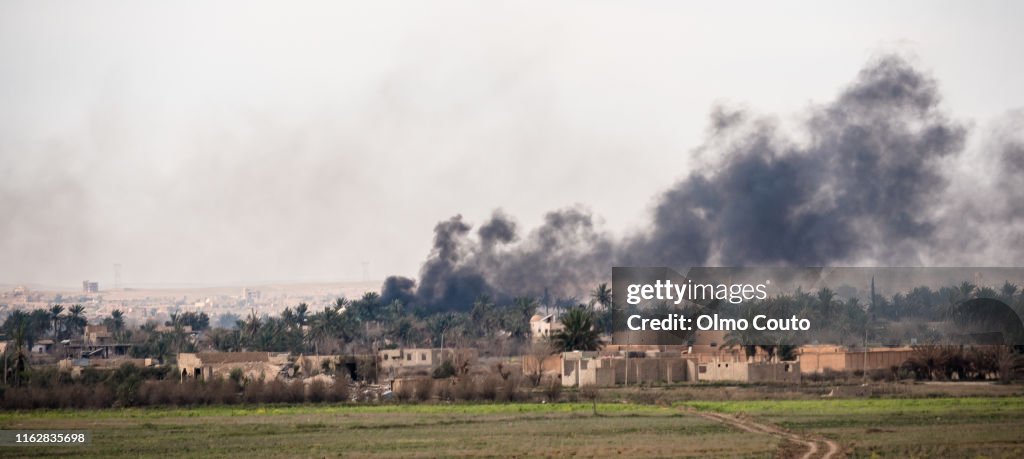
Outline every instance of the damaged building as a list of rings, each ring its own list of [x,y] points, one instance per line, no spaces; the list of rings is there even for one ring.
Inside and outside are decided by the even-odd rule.
[[[177,363],[181,381],[192,379],[208,381],[214,378],[228,378],[233,370],[241,370],[243,378],[253,380],[271,380],[288,371],[292,366],[287,353],[253,352],[200,352],[198,353],[184,353],[178,354]]]

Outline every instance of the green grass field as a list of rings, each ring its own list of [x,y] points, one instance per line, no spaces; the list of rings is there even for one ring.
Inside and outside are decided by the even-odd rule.
[[[7,429],[79,429],[92,431],[92,444],[78,447],[6,447],[0,454],[37,457],[63,455],[108,456],[294,456],[427,457],[450,456],[603,456],[621,454],[642,457],[770,456],[776,448],[776,440],[767,436],[741,437],[728,427],[681,412],[678,408],[622,404],[599,404],[599,416],[593,417],[590,404],[506,404],[498,405],[309,406],[254,408],[207,407],[194,409],[138,409],[70,412],[0,413],[0,425]]]
[[[693,408],[749,417],[760,422],[770,423],[796,432],[817,434],[839,442],[852,457],[869,457],[873,454],[888,457],[1024,457],[1024,397],[998,397],[994,398],[863,399],[697,402],[684,403]]]
[[[0,413],[0,426],[4,429],[67,429],[92,431],[92,444],[77,447],[25,446],[0,448],[0,456],[37,457],[73,455],[96,456],[329,456],[385,457],[492,456],[595,456],[624,455],[636,457],[774,457],[780,447],[778,438],[765,434],[751,433],[695,415],[687,409],[721,412],[780,426],[795,432],[820,435],[836,440],[848,455],[865,458],[875,454],[886,457],[1024,457],[1024,397],[977,398],[875,399],[685,402],[672,407],[610,402],[598,405],[599,416],[593,416],[590,404],[514,404],[334,406],[204,407],[188,409],[133,408],[120,410],[8,412]]]

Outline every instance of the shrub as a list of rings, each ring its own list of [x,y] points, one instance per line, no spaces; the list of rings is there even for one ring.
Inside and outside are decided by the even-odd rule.
[[[547,400],[552,403],[558,402],[562,391],[562,386],[561,381],[557,378],[547,378],[543,383],[543,392]]]
[[[453,380],[450,378],[446,379],[440,380],[434,385],[436,395],[439,400],[445,401],[449,401],[453,400]]]
[[[255,381],[251,381],[245,385],[242,395],[242,398],[245,403],[260,403],[264,401],[264,396],[265,384],[263,380],[257,380]]]
[[[403,402],[409,401],[413,395],[413,389],[411,381],[406,380],[399,384],[397,389],[394,391],[394,395],[398,401]]]
[[[239,386],[241,386],[243,382],[244,377],[244,373],[242,369],[238,368],[235,368],[230,371],[229,376],[230,380]]]
[[[599,398],[599,391],[597,387],[593,385],[585,385],[579,388],[579,397],[583,400],[589,401],[593,401]]]
[[[430,378],[423,378],[415,381],[414,392],[413,396],[416,400],[421,402],[430,400],[433,393],[434,380]]]
[[[216,379],[213,383],[208,385],[207,390],[210,391],[209,403],[229,405],[239,402],[239,387],[234,380],[228,379]]]
[[[511,402],[525,400],[527,395],[520,389],[521,383],[521,378],[517,375],[513,374],[503,381],[498,394],[498,400]]]
[[[439,366],[434,369],[432,376],[436,379],[440,379],[449,378],[455,375],[456,371],[454,365],[450,359],[445,359]]]
[[[348,380],[344,376],[340,375],[336,377],[327,394],[327,400],[331,402],[348,402],[350,399],[350,394]]]
[[[306,400],[311,403],[321,403],[327,399],[327,388],[325,384],[322,380],[317,379],[311,382],[306,390]]]
[[[170,405],[172,401],[172,394],[178,382],[166,381],[147,381],[140,390],[140,399],[144,400],[144,403],[152,406],[163,405]]]
[[[487,401],[493,401],[497,399],[499,388],[502,382],[500,378],[494,375],[487,375],[480,383],[477,388],[478,398]]]
[[[458,379],[455,384],[451,388],[451,395],[454,400],[470,401],[474,400],[477,394],[475,384],[471,376],[466,375]]]
[[[199,382],[195,381],[185,381],[185,382],[175,385],[171,393],[171,404],[178,406],[184,406],[196,404],[199,402],[198,392],[199,388]]]
[[[263,403],[280,403],[288,401],[288,387],[284,382],[278,379],[274,379],[265,384],[261,399]]]
[[[286,387],[285,398],[282,402],[289,403],[302,403],[305,399],[305,383],[300,379],[296,379],[289,384],[285,384]]]

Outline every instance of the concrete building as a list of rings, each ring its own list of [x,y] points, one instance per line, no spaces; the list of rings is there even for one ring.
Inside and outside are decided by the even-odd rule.
[[[72,359],[83,358],[116,358],[128,355],[132,346],[131,344],[116,342],[113,335],[105,325],[86,325],[83,331],[82,340],[65,340],[64,345],[64,356]]]
[[[806,373],[820,373],[828,370],[840,372],[866,370],[886,370],[896,367],[900,367],[910,359],[913,353],[913,349],[909,347],[879,347],[857,350],[852,350],[843,346],[831,345],[807,345],[799,348],[797,352],[802,371]]]
[[[98,282],[92,282],[88,280],[84,280],[82,283],[82,289],[84,293],[94,293],[98,292]]]
[[[261,293],[259,290],[255,290],[248,288],[242,288],[241,299],[247,302],[255,302],[261,300]]]
[[[83,332],[84,344],[92,346],[105,345],[114,343],[114,339],[112,334],[105,325],[86,325]]]
[[[125,364],[129,364],[140,368],[153,366],[155,363],[153,359],[147,358],[143,359],[123,358],[106,359],[104,358],[78,358],[74,359],[62,359],[57,364],[58,369],[70,372],[73,377],[79,377],[86,368],[105,371],[112,371],[116,370]]]
[[[456,349],[446,348],[442,350],[433,348],[402,348],[398,349],[388,349],[379,351],[377,356],[378,370],[378,380],[388,380],[408,376],[429,374],[446,360],[450,360],[456,369],[465,369],[476,364],[479,355],[475,349]]]
[[[536,314],[530,318],[530,326],[532,341],[537,342],[543,341],[547,339],[553,334],[565,328],[560,321],[552,314],[542,315]]]
[[[800,365],[799,361],[785,362],[768,362],[765,355],[758,355],[748,360],[742,350],[721,346],[713,336],[702,341],[684,346],[680,345],[611,345],[598,352],[568,352],[560,354],[561,362],[560,374],[563,386],[599,385],[606,386],[622,384],[697,382],[704,381],[765,382],[785,382],[800,383]]]
[[[252,380],[264,379],[271,380],[276,378],[291,367],[288,354],[278,354],[266,352],[201,352],[199,353],[184,353],[178,354],[177,363],[181,381],[189,378],[208,381],[216,377],[223,378],[228,378],[233,370],[241,370],[244,378]]]
[[[686,352],[695,357],[697,361],[706,363],[715,362],[744,362],[748,360],[745,350],[740,346],[731,346],[726,344],[728,332],[720,331],[702,331],[696,333]],[[762,348],[757,348],[756,352],[752,359],[756,361],[763,361],[769,358]]]
[[[50,354],[54,352],[55,346],[55,342],[51,339],[43,339],[35,342],[31,349],[31,353],[36,354]]]
[[[588,385],[609,386],[620,384],[633,384],[657,382],[664,383],[674,383],[692,380],[693,361],[676,352],[655,352],[651,353],[632,351],[628,360],[624,353],[612,352],[583,352],[578,351],[562,353],[562,365],[561,380],[563,386],[584,386]]]
[[[696,381],[731,381],[745,383],[770,382],[799,383],[801,378],[800,363],[796,361],[790,362],[747,362],[725,361],[714,361],[697,363]]]

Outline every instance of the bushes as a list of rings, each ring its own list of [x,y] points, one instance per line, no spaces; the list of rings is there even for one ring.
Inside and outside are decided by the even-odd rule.
[[[321,403],[327,399],[327,388],[325,384],[322,380],[316,379],[309,384],[309,385],[306,389],[306,400],[312,403]]]
[[[472,377],[468,376],[461,377],[451,387],[451,397],[453,400],[464,401],[472,401],[476,399],[477,395],[476,385]]]
[[[438,379],[450,378],[455,375],[456,371],[454,365],[450,359],[446,359],[436,368],[435,368],[432,374],[433,378]]]
[[[398,401],[402,402],[406,402],[411,400],[413,393],[413,389],[409,383],[403,383],[405,384],[400,384],[398,388],[394,391],[394,395]]]
[[[350,401],[350,392],[347,378],[339,376],[329,388],[327,395],[327,401],[334,403]]]
[[[502,382],[498,395],[498,400],[511,402],[528,400],[527,394],[520,389],[521,383],[521,378],[517,375],[513,374]]]
[[[477,395],[480,400],[489,401],[494,401],[497,399],[499,386],[502,380],[496,376],[492,375],[485,376],[477,387]]]
[[[434,380],[431,378],[423,378],[416,381],[413,388],[413,396],[415,400],[422,402],[430,400],[433,394],[434,389]]]
[[[261,378],[259,380],[251,381],[244,386],[242,393],[242,400],[246,403],[255,404],[264,402],[265,383]]]
[[[344,403],[353,400],[348,379],[342,374],[335,383],[321,376],[312,380],[247,380],[235,371],[226,378],[214,378],[208,381],[194,380],[163,379],[172,369],[152,375],[133,367],[124,367],[114,371],[102,372],[92,371],[84,377],[72,380],[67,375],[54,372],[40,373],[30,380],[37,384],[27,387],[0,388],[0,409],[71,408],[101,408],[139,406],[186,406],[277,403]],[[515,402],[533,399],[554,402],[562,400],[562,387],[559,378],[545,378],[537,390],[531,390],[526,378],[515,372],[501,371],[441,379],[427,376],[406,380],[404,385],[396,386],[395,399],[399,402],[429,402],[435,399],[445,402]],[[373,389],[360,390],[362,401],[371,402],[378,400]],[[571,395],[574,399],[578,393],[574,390]]]
[[[435,394],[439,400],[444,401],[449,401],[453,400],[453,380],[451,379],[438,380],[434,385],[435,390]]]
[[[1008,346],[982,346],[966,348],[960,346],[944,345],[915,346],[911,357],[904,366],[908,370],[914,373],[918,379],[931,379],[940,380],[973,378],[978,379],[985,379],[995,377],[1006,379],[1012,378],[1014,372],[1011,365],[1003,368],[999,362],[1008,362],[1016,358]]]
[[[105,408],[127,406],[172,406],[227,405],[242,403],[301,403],[344,402],[349,400],[349,390],[347,380],[328,385],[326,381],[316,380],[307,385],[300,380],[289,382],[274,380],[267,382],[260,380],[248,382],[243,388],[232,379],[216,379],[209,381],[144,380],[130,375],[120,382],[106,381],[91,385],[78,382],[40,387],[5,388],[0,397],[0,409],[16,409]]]
[[[71,384],[45,388],[31,387],[7,388],[4,392],[0,407],[9,410],[49,409],[98,408],[110,407],[116,401],[113,392],[104,385],[92,388],[79,384]]]
[[[182,406],[205,405],[222,405],[235,404],[241,401],[238,385],[234,381],[217,379],[209,382],[191,381],[178,382],[174,381],[146,381],[140,388],[137,399],[137,405],[159,406],[163,405]]]
[[[543,392],[548,402],[554,403],[558,401],[561,395],[562,389],[561,381],[556,378],[547,378],[542,382]]]

